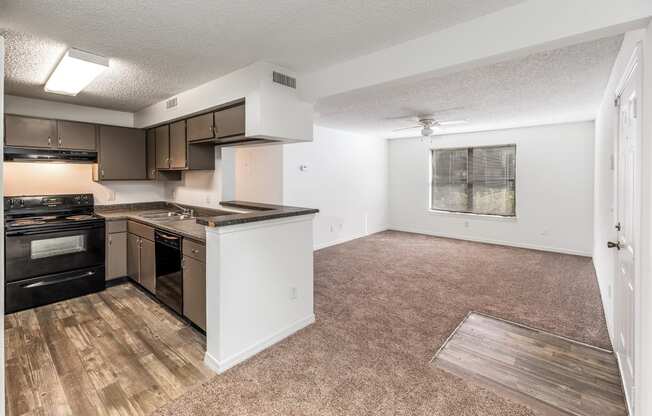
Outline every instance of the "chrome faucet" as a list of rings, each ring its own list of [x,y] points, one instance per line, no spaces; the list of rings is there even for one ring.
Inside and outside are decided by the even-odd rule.
[[[193,209],[184,207],[178,204],[173,202],[169,202],[169,204],[181,210],[182,215],[187,215],[191,217],[193,216],[194,212],[194,210]]]

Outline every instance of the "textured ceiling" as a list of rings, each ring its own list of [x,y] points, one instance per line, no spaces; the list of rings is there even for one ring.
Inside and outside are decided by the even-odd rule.
[[[338,129],[387,137],[413,137],[420,134],[418,129],[398,132],[392,130],[415,125],[413,120],[387,120],[405,114],[424,114],[433,113],[441,120],[467,119],[470,124],[438,129],[438,134],[594,119],[623,37],[616,36],[531,55],[524,58],[480,67],[444,76],[418,81],[409,81],[368,88],[323,99],[316,106],[318,124]],[[438,113],[438,109],[454,109]]]
[[[0,0],[0,30],[6,38],[6,93],[125,110],[134,111],[259,60],[265,60],[299,71],[310,71],[452,26],[516,4],[522,0],[335,0],[251,0],[247,1],[215,0],[162,1],[152,0],[65,0],[53,1],[31,0]],[[46,94],[42,87],[58,60],[69,46],[110,57],[111,69],[75,98]]]

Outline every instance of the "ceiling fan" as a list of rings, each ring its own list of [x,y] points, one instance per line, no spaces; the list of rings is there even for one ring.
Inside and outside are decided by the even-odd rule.
[[[432,128],[466,124],[467,124],[469,120],[450,120],[442,121],[437,119],[432,115],[418,115],[420,116],[415,116],[399,117],[401,118],[410,119],[414,119],[418,125],[404,128],[394,129],[393,132],[416,129],[421,129],[421,136],[427,137],[433,134],[435,130]]]

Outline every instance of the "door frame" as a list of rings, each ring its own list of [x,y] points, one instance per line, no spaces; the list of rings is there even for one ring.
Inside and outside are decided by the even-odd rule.
[[[634,283],[635,287],[634,298],[634,377],[632,389],[634,398],[629,397],[623,383],[623,390],[630,416],[635,416],[639,399],[638,388],[640,384],[641,370],[641,313],[640,286],[642,269],[641,264],[641,238],[640,227],[642,223],[642,169],[643,113],[642,109],[643,93],[643,43],[639,41],[634,48],[625,70],[617,85],[614,96],[615,102],[614,108],[617,114],[617,123],[615,131],[614,156],[614,206],[613,225],[619,221],[618,203],[619,189],[619,179],[618,175],[620,159],[620,98],[628,85],[637,69],[641,87],[639,102],[639,110],[637,114],[638,132],[638,144],[636,148],[636,163],[635,186],[637,195],[634,210],[634,217],[638,230],[634,241],[636,245],[636,251],[634,261]],[[614,306],[612,314],[614,328],[614,353],[616,357],[622,381],[622,364],[617,350],[619,331],[619,321],[616,316],[618,312]],[[618,251],[613,252],[615,258],[614,265],[614,293],[618,277]],[[615,297],[612,301],[615,307]]]

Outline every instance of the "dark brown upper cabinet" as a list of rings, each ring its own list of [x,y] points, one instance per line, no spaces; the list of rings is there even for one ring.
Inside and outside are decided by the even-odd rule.
[[[96,150],[96,125],[87,123],[60,120],[57,124],[58,133],[57,142],[57,147],[64,149],[75,150],[85,150],[92,151]]]
[[[188,142],[211,139],[215,137],[213,113],[208,113],[187,119],[187,136]]]
[[[169,149],[169,156],[170,160],[169,167],[172,169],[184,169],[188,167],[187,160],[187,151],[186,128],[186,121],[184,120],[170,124]]]
[[[170,134],[169,125],[163,125],[155,128],[156,144],[156,169],[170,169]]]
[[[245,132],[245,104],[241,104],[236,106],[217,111],[214,114],[214,122],[216,133],[215,132],[217,138],[223,138],[237,136],[244,136]]]
[[[156,155],[156,136],[155,129],[151,129],[146,132],[147,150],[147,179],[152,180],[157,180]]]
[[[57,145],[57,124],[56,120],[45,119],[12,115],[5,115],[5,145],[10,146],[23,147],[50,148]]]
[[[38,148],[95,151],[96,147],[96,125],[87,123],[59,120],[46,119],[13,115],[5,115],[5,144],[9,146]]]
[[[98,181],[111,180],[145,180],[148,178],[147,165],[147,151],[145,131],[132,128],[109,126],[99,126],[99,132],[98,136],[99,146],[99,163],[94,168],[94,180]]]

